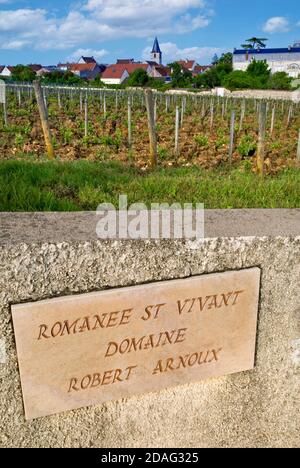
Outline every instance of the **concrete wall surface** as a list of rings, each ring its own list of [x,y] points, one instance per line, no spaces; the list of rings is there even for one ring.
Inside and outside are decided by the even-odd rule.
[[[227,95],[236,98],[260,99],[274,100],[278,99],[279,100],[291,100],[295,102],[300,102],[300,95],[299,90],[293,91],[287,91],[265,90],[245,90],[241,91],[234,91]]]
[[[221,95],[220,92],[220,88],[216,88],[210,91],[199,91],[197,95],[209,96],[214,95],[214,96],[218,95],[223,97],[243,99],[252,99],[275,100],[284,100],[291,101],[295,103],[300,103],[300,93],[299,88],[293,91],[263,90],[243,90],[231,91],[224,88]],[[195,96],[195,93],[183,90],[171,90],[165,93],[167,94],[176,95],[188,95]]]
[[[207,211],[206,222],[207,237],[196,245],[187,241],[97,241],[94,234],[95,218],[93,214],[0,214],[0,447],[275,447],[300,447],[300,210]],[[18,303],[138,284],[260,266],[262,273],[256,364],[254,371],[243,373],[183,386],[90,408],[86,408],[28,422],[25,421],[10,306]]]

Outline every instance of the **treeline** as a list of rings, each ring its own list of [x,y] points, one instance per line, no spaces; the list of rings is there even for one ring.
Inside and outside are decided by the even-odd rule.
[[[214,64],[212,68],[205,73],[196,77],[196,86],[211,88],[221,86],[230,90],[243,89],[261,89],[284,90],[289,90],[292,88],[291,84],[293,80],[286,72],[279,72],[272,74],[266,61],[257,61],[253,60],[248,66],[247,71],[233,70],[232,63],[232,54],[225,54]]]
[[[54,71],[43,76],[41,80],[43,84],[51,84],[76,86],[85,86],[115,88],[138,87],[149,87],[163,91],[174,88],[205,89],[211,89],[217,87],[224,87],[230,90],[243,89],[257,89],[288,90],[292,89],[292,83],[293,79],[284,72],[279,72],[272,74],[266,61],[252,61],[249,65],[246,71],[233,70],[231,53],[226,53],[214,61],[213,66],[203,73],[196,76],[176,62],[168,65],[171,71],[171,81],[165,84],[164,80],[151,78],[144,69],[137,69],[123,85],[106,86],[101,80],[101,75],[93,80],[88,81],[79,77],[68,71],[64,72],[58,71]],[[28,67],[23,65],[19,65],[14,68],[9,81],[20,82],[33,82],[36,78],[36,74]]]
[[[91,82],[87,82],[87,81],[74,74],[70,71],[53,71],[42,76],[40,79],[43,84],[47,84],[74,85],[87,85],[87,83],[93,83],[94,86],[104,86],[104,85],[99,78]],[[37,75],[30,67],[23,65],[18,65],[14,67],[10,77],[5,79],[8,81],[20,83],[31,83],[37,79]]]
[[[196,76],[176,62],[168,65],[171,70],[171,82],[166,84],[157,79],[149,78],[145,70],[136,70],[128,80],[127,85],[134,86],[146,86],[163,89],[178,88],[182,88],[211,89],[217,87],[224,87],[230,90],[241,89],[260,89],[283,90],[290,90],[293,79],[284,72],[280,72],[272,74],[266,61],[252,61],[249,65],[246,71],[234,71],[232,63],[232,53],[227,53],[215,61],[211,68],[203,73]]]

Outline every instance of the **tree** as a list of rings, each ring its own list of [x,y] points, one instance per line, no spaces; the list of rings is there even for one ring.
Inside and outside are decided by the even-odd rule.
[[[64,72],[58,71],[53,71],[53,72],[45,74],[42,80],[44,84],[49,83],[73,85],[79,84],[83,84],[85,81],[80,78],[80,77],[73,74],[72,72],[68,71]]]
[[[149,80],[147,84],[147,87],[149,87],[153,89],[161,90],[162,91],[166,90],[170,88],[170,84],[167,83],[162,79],[157,78],[149,77]]]
[[[270,77],[271,71],[266,61],[259,61],[253,60],[249,65],[247,69],[247,73],[252,77],[261,79],[261,81],[266,83]]]
[[[129,86],[138,87],[143,87],[147,85],[149,80],[149,77],[146,70],[139,68],[140,69],[136,69],[130,76],[127,81],[127,85]]]
[[[91,85],[97,87],[101,88],[105,86],[105,85],[101,78],[101,74],[97,75],[91,82]]]
[[[34,81],[36,77],[36,73],[29,68],[30,67],[22,65],[18,65],[14,67],[11,75],[11,79],[14,81],[21,82],[32,82]]]
[[[246,72],[240,70],[236,70],[227,75],[223,80],[222,85],[226,88],[230,90],[241,89],[253,89],[257,88],[257,84],[251,75],[250,75]]]
[[[210,68],[205,73],[201,74],[194,78],[194,83],[197,88],[205,87],[206,88],[213,88],[219,86],[221,86],[224,79],[228,74],[232,72],[232,54],[223,54],[221,58],[218,60],[217,64]]]
[[[194,84],[196,88],[213,88],[221,85],[221,79],[216,68],[217,67],[212,67],[212,68],[201,74],[197,75],[194,79]]]
[[[182,68],[180,64],[176,62],[172,63],[167,65],[169,66],[167,67],[171,68],[171,75],[172,81],[173,83],[177,82],[176,83],[180,81],[182,76]]]
[[[216,65],[225,64],[230,65],[232,70],[233,56],[234,55],[230,52],[226,53],[223,53],[216,63]]]
[[[168,67],[171,68],[171,80],[172,78],[171,86],[174,88],[183,88],[191,86],[193,81],[191,72],[182,66],[177,62],[176,62],[169,64]]]
[[[288,76],[288,74],[284,72],[277,72],[270,76],[268,83],[268,88],[276,90],[290,90],[291,88],[292,78]]]
[[[257,49],[266,48],[266,46],[265,42],[266,42],[269,40],[265,38],[261,38],[253,37],[251,38],[246,40],[246,43],[241,46],[243,48],[247,50]]]
[[[219,59],[218,55],[216,54],[215,54],[212,59],[212,62],[211,60],[212,65],[216,65],[218,63]]]
[[[253,37],[251,38],[246,40],[246,44],[242,45],[242,47],[250,49],[257,49],[266,48],[266,46],[265,42],[269,41],[268,40],[267,38],[261,38]]]

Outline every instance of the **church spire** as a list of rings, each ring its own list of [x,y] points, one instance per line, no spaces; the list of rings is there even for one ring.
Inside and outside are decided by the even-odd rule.
[[[162,51],[161,51],[157,37],[156,37],[154,42],[151,54],[151,57],[153,61],[161,65],[162,63]]]

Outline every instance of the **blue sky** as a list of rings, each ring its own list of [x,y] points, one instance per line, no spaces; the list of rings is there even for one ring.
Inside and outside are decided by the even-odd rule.
[[[224,51],[230,51],[252,36],[267,37],[271,47],[286,47],[296,39],[300,39],[300,15],[299,0],[252,0],[247,8],[240,0],[77,0],[70,1],[56,0],[0,0],[0,64],[39,63],[46,65],[55,64],[59,61],[77,60],[81,54],[92,55],[104,63],[112,63],[118,58],[134,57],[137,61],[147,59],[155,34],[160,39],[165,64],[175,59],[195,58],[201,64],[208,64],[215,53],[220,54]]]

